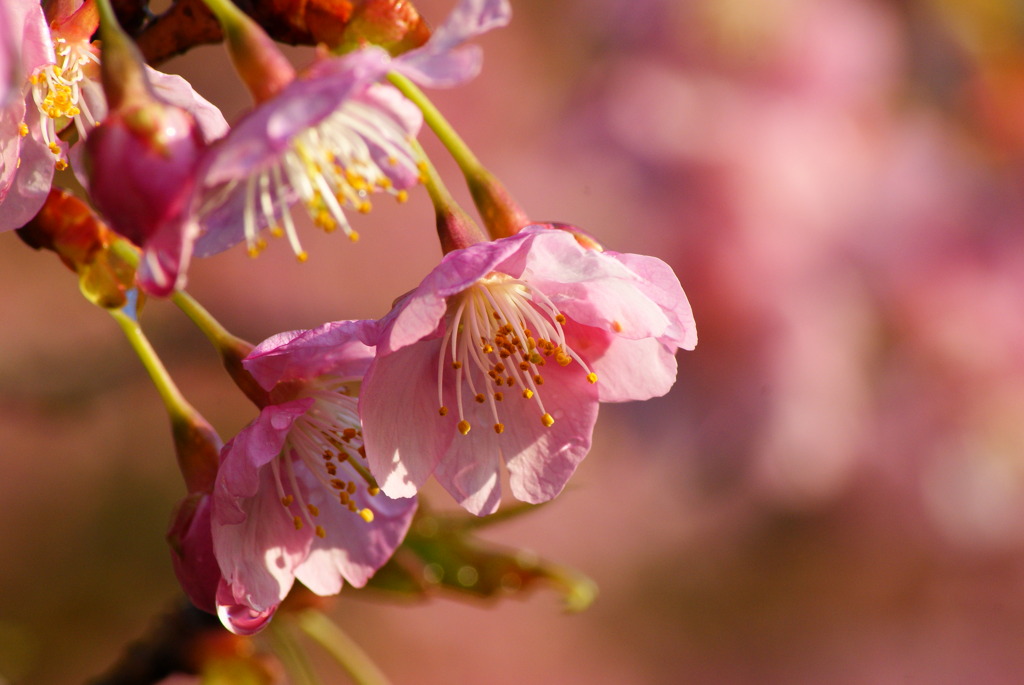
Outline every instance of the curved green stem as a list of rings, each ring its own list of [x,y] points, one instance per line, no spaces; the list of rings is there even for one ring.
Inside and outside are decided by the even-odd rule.
[[[403,75],[391,72],[388,77],[391,83],[422,111],[425,121],[453,157],[465,178],[474,202],[492,238],[497,239],[513,235],[530,223],[528,216],[521,209],[501,182],[483,166],[464,141],[419,88]]]
[[[226,349],[236,349],[240,347],[252,348],[248,343],[232,334],[199,303],[185,291],[174,290],[169,299],[185,314],[218,350],[222,352]],[[138,250],[128,241],[121,238],[112,243],[110,247],[113,252],[131,266],[137,269],[140,261]]]
[[[318,610],[309,609],[298,614],[296,618],[299,628],[325,649],[348,674],[357,685],[387,685],[389,681],[385,675],[361,648],[333,622]]]
[[[175,384],[136,320],[121,310],[108,310],[120,327],[145,368],[173,419],[189,419],[198,412],[189,404]]]
[[[464,141],[418,86],[401,74],[390,72],[387,79],[401,92],[420,109],[424,116],[424,120],[450,153],[464,174],[468,175],[481,173],[485,170],[477,158]]]

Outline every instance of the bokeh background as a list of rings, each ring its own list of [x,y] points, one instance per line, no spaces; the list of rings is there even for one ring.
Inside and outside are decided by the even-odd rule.
[[[435,101],[534,217],[578,223],[616,250],[656,255],[673,265],[693,304],[701,340],[696,352],[680,353],[679,381],[669,396],[646,403],[603,407],[592,452],[560,499],[538,511],[487,530],[488,537],[576,567],[596,580],[602,592],[589,612],[567,616],[553,591],[486,605],[454,597],[407,605],[343,593],[334,614],[396,683],[1018,683],[1024,678],[1024,7],[1016,0],[513,0],[514,24],[483,38],[486,66],[478,80]],[[183,493],[161,404],[113,321],[79,296],[73,277],[50,254],[34,253],[9,234],[0,235],[0,619],[0,683],[76,683],[103,670],[177,595],[163,536],[173,504]],[[252,340],[334,319],[379,316],[432,267],[440,255],[423,192],[404,207],[384,202],[358,221],[360,244],[304,231],[311,261],[300,266],[283,243],[251,261],[240,249],[194,264],[189,289],[233,331]],[[151,302],[143,321],[155,345],[192,402],[228,437],[255,415],[185,318],[165,302]],[[207,47],[167,64],[235,118],[248,103],[220,47]],[[450,0],[420,0],[421,12],[436,25],[447,12]],[[454,188],[458,179],[427,135],[427,143]],[[289,51],[302,64],[311,51]]]

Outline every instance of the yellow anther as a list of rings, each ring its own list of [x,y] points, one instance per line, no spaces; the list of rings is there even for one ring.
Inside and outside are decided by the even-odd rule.
[[[543,385],[544,381],[543,377],[539,374],[535,376],[534,377],[534,381],[536,385]]]
[[[409,196],[407,190],[401,190],[396,193],[395,197],[398,203],[404,203],[408,201]]]
[[[272,237],[277,238],[282,238],[285,234],[283,229],[279,225],[274,225],[269,228],[269,232]]]
[[[611,326],[614,331],[618,333],[622,331],[623,329],[622,325],[619,321],[615,320],[616,321],[612,321]]]
[[[504,432],[504,426],[501,422],[494,424],[494,430],[496,434],[500,434]]]
[[[451,363],[451,367],[456,370],[461,369],[462,367],[462,362],[460,361],[454,361]]]
[[[351,231],[348,235],[349,240],[354,243],[358,241],[360,237],[358,232],[354,231]]]
[[[303,526],[303,522],[300,516],[295,516],[293,519],[293,523],[295,530],[301,530]]]
[[[541,418],[541,421],[545,427],[549,427],[553,425],[554,421],[553,417],[548,413],[544,413]]]
[[[593,372],[591,372],[586,377],[588,381],[592,384],[596,383],[597,381],[597,374]]]
[[[48,147],[53,154],[58,155],[62,152],[61,151],[59,145],[55,142],[50,142]]]
[[[22,122],[19,126],[19,134],[23,137],[29,134],[29,129],[26,123]]]
[[[321,538],[325,538],[326,534],[326,533],[323,527],[319,525],[317,525],[315,529],[315,533],[317,537]]]
[[[255,246],[249,246],[247,249],[247,253],[250,258],[254,258],[258,257],[260,253],[259,249]]]
[[[297,252],[296,257],[298,262],[301,263],[308,261],[309,256],[306,251],[302,251],[298,253]]]
[[[471,428],[470,423],[462,419],[457,426],[459,432],[463,435],[467,435],[470,431]]]
[[[281,498],[281,502],[283,506],[288,507],[293,503],[294,499],[293,495],[288,495]]]
[[[503,393],[499,392],[495,392],[494,395],[494,399],[497,401],[502,401],[503,399]]]
[[[319,515],[319,510],[315,505],[311,504],[307,504],[307,509],[311,515],[315,517]]]
[[[55,162],[55,166],[56,170],[61,171],[65,170],[68,166],[67,161],[60,159]]]
[[[572,362],[572,358],[568,355],[563,352],[560,352],[555,355],[556,362],[561,366],[567,366]]]
[[[372,209],[372,204],[368,201],[363,201],[357,206],[357,211],[364,214],[369,213]]]
[[[566,317],[562,314],[560,313],[556,315],[555,319],[557,323],[561,324],[565,324],[567,321]]]
[[[446,416],[448,412],[448,408],[445,406],[441,406],[439,409],[439,415],[443,417],[444,416]]]
[[[359,515],[365,522],[369,523],[374,520],[374,516],[373,511],[368,508],[364,508],[359,511]]]
[[[524,399],[530,399],[532,398],[534,394],[532,390],[528,389],[524,389],[522,395]]]
[[[369,486],[367,490],[368,494],[371,496],[375,496],[379,494],[381,489],[377,486]]]
[[[479,394],[476,394],[474,400],[478,403],[484,403],[485,399],[485,397],[482,393],[477,393]]]

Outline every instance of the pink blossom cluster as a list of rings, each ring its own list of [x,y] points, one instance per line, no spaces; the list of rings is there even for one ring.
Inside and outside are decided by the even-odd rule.
[[[171,533],[176,571],[189,597],[236,633],[252,633],[265,625],[297,580],[318,595],[336,594],[345,582],[360,587],[393,555],[410,526],[420,488],[432,476],[462,507],[477,516],[496,512],[502,497],[502,468],[507,469],[512,496],[538,504],[556,498],[590,449],[599,403],[649,399],[666,394],[677,378],[676,351],[697,345],[693,314],[675,273],[658,258],[606,250],[582,231],[569,225],[531,222],[509,235],[440,240],[447,253],[421,283],[378,320],[340,321],[272,336],[246,355],[241,367],[259,387],[259,415],[221,449],[215,482],[190,494],[176,513]],[[390,73],[426,87],[456,86],[478,74],[482,52],[466,41],[511,19],[507,0],[463,0],[423,46],[397,56],[368,44],[338,56],[322,56],[297,74],[266,45],[248,80],[261,83],[256,105],[230,128],[218,111],[183,80],[143,66],[131,49],[121,49],[105,23],[102,50],[91,41],[101,19],[92,1],[54,3],[46,17],[35,0],[3,4],[0,98],[0,229],[19,228],[44,205],[53,181],[70,165],[97,211],[115,231],[140,249],[136,284],[149,295],[166,296],[182,289],[192,257],[206,257],[243,242],[254,257],[265,248],[265,233],[286,237],[300,262],[307,259],[292,211],[300,206],[317,227],[358,237],[348,215],[368,212],[375,193],[402,200],[427,178],[429,166],[415,140],[425,120],[421,108],[387,80]]]

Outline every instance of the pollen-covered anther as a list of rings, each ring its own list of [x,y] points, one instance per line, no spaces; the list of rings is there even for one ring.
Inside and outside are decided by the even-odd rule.
[[[322,538],[326,538],[326,530],[320,525],[315,526],[315,533],[317,537]]]
[[[598,378],[596,373],[592,372],[587,375],[587,379],[589,383],[593,384],[597,382]]]
[[[288,495],[281,498],[281,502],[284,507],[289,507],[294,502],[294,498],[292,495]]]
[[[319,508],[312,504],[307,504],[307,509],[312,516],[319,516]]]
[[[301,530],[304,524],[302,518],[299,516],[293,516],[293,523],[295,530]]]
[[[447,415],[448,413],[448,408],[445,406],[441,406],[439,409],[439,415],[443,417]]]
[[[457,426],[458,431],[463,435],[467,435],[471,430],[471,426],[467,420],[461,420]]]
[[[365,522],[369,523],[374,520],[374,514],[372,510],[368,508],[364,508],[358,511],[359,515]]]
[[[485,396],[481,393],[477,393],[474,398],[477,403],[481,403],[481,404],[485,402]]]
[[[544,413],[541,417],[541,423],[546,427],[551,427],[554,423],[554,418],[548,413]]]
[[[503,433],[505,428],[503,424],[499,422],[499,423],[494,424],[494,430],[496,434],[500,434]]]

